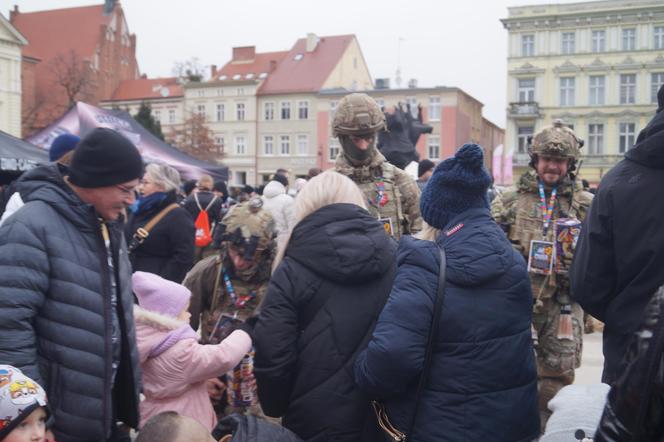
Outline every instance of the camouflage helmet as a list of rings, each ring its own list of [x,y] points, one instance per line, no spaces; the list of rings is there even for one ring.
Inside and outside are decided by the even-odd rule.
[[[578,139],[573,131],[560,120],[555,120],[552,126],[545,127],[532,137],[530,141],[529,152],[530,155],[541,155],[553,157],[566,158],[574,160],[578,159],[580,155],[580,150],[583,145],[583,140]]]
[[[244,259],[252,261],[257,251],[262,251],[275,246],[276,229],[274,220],[270,213],[263,208],[263,203],[260,198],[256,197],[245,202],[232,207],[222,220],[219,227],[220,231],[220,240],[223,242],[229,242],[233,245],[244,248]]]
[[[374,133],[385,127],[385,117],[375,100],[366,94],[362,93],[352,93],[342,98],[338,103],[332,124],[332,131],[334,136],[345,135],[358,135]]]

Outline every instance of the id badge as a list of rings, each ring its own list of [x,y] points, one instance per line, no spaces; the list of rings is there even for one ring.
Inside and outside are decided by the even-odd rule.
[[[378,220],[383,226],[386,233],[390,236],[394,236],[394,231],[393,226],[392,219],[388,217],[384,218],[379,218]]]
[[[547,275],[551,274],[555,257],[555,251],[553,242],[537,240],[531,240],[528,263],[528,271],[532,273]]]
[[[243,321],[233,316],[226,314],[221,314],[216,323],[212,331],[209,336],[209,344],[217,344],[224,340],[228,336],[237,328],[235,327]]]

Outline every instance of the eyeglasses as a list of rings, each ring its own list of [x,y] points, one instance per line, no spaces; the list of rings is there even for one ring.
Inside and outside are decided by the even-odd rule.
[[[115,187],[119,189],[122,193],[123,195],[128,196],[135,196],[136,188],[137,187],[127,187],[120,185],[116,185]]]

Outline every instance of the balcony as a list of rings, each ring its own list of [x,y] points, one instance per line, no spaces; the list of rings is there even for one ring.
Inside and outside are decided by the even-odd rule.
[[[612,167],[624,158],[624,154],[589,154],[582,149],[582,154],[581,159],[583,162],[583,168],[588,167]]]
[[[509,104],[509,108],[508,113],[510,118],[517,119],[534,119],[542,117],[539,111],[538,102],[531,101],[529,102],[513,102]]]

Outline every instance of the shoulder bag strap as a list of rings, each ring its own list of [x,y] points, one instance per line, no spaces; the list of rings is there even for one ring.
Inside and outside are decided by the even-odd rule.
[[[414,411],[407,434],[406,432],[407,437],[412,437],[415,426],[417,415],[423,392],[428,380],[430,374],[431,364],[435,342],[438,332],[440,319],[442,312],[442,306],[444,298],[444,294],[446,271],[446,255],[443,247],[438,246],[440,258],[440,266],[436,296],[434,304],[433,315],[427,341],[424,360],[424,366],[418,384],[416,395]]]
[[[132,240],[128,247],[128,253],[130,254],[143,243],[148,236],[150,232],[154,227],[158,223],[169,213],[174,209],[179,207],[179,204],[173,203],[163,209],[144,226],[137,229],[132,238]]]

